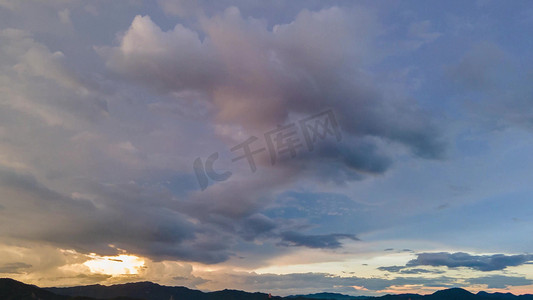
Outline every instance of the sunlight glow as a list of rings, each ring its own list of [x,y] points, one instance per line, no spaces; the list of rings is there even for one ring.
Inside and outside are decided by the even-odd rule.
[[[128,255],[124,254],[116,256],[99,256],[95,254],[91,254],[91,260],[85,262],[84,265],[90,268],[91,272],[112,275],[134,274],[138,274],[140,270],[144,267],[145,262],[142,258],[132,255]]]

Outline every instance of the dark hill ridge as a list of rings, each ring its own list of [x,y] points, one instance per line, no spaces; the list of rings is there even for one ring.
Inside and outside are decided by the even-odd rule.
[[[323,293],[318,293],[306,295],[300,295],[290,296],[286,298],[292,299],[296,299],[305,297],[306,298],[311,299],[332,300],[361,300],[371,298],[373,297],[363,296],[352,296],[336,293],[331,293],[321,292]]]
[[[167,300],[171,299],[178,300],[186,299],[203,300],[261,300],[268,299],[268,294],[262,293],[252,293],[234,290],[227,290],[205,293],[197,290],[193,290],[185,287],[176,287],[164,286],[150,282],[139,282],[135,283],[130,283],[108,286],[98,285],[82,286],[66,288],[45,288],[45,290],[61,295],[76,296],[83,296],[97,298],[106,298],[122,296],[131,297],[135,297],[148,300]],[[280,297],[272,297],[272,299],[283,299]]]
[[[441,290],[429,295],[407,294],[391,295],[387,295],[374,298],[381,300],[451,300],[520,300],[533,300],[533,295],[523,295],[517,296],[510,293],[505,294],[501,293],[495,293],[479,292],[478,294],[474,294],[466,290],[459,288],[449,288],[451,289]]]
[[[269,299],[267,293],[252,293],[235,290],[225,290],[207,293],[183,287],[164,286],[149,282],[128,283],[109,286],[97,285],[82,286],[63,288],[40,288],[36,286],[22,283],[8,278],[0,279],[0,300],[95,300],[99,299],[118,300],[264,300]],[[323,293],[283,297],[272,296],[272,299],[309,300],[365,300],[452,300],[533,300],[533,295],[522,295],[518,296],[508,293],[491,293],[481,292],[474,294],[460,288],[452,288],[439,291],[429,295],[408,294],[390,295],[375,297],[351,296],[333,293]]]
[[[65,300],[70,298],[65,296],[60,296],[53,293],[37,287],[32,285],[28,285],[8,278],[2,278],[0,281],[0,299],[5,300],[23,300],[27,299],[56,300]]]
[[[151,299],[162,299],[169,300],[172,296],[175,300],[182,299],[189,297],[191,299],[205,299],[203,292],[189,289],[185,287],[175,287],[163,286],[149,282],[139,282],[135,283],[128,283],[109,286],[97,285],[81,286],[65,288],[45,288],[45,290],[52,292],[56,294],[72,296],[85,296],[99,299],[123,296],[150,300]]]
[[[97,299],[80,296],[75,296],[59,295],[33,285],[29,285],[12,279],[6,278],[0,278],[0,299],[3,300],[95,300]],[[131,298],[125,297],[114,297],[112,298],[108,297],[109,300],[142,300],[140,299]]]

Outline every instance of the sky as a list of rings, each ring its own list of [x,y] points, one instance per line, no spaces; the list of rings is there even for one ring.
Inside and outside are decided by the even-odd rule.
[[[40,286],[66,286],[147,281],[208,291],[229,288],[283,295],[327,292],[362,295],[410,292],[424,293],[459,286],[470,291],[508,291],[516,294],[533,293],[533,186],[533,82],[533,3],[529,1],[208,1],[0,0],[0,275]]]

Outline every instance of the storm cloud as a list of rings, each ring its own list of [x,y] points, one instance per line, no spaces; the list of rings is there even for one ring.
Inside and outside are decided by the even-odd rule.
[[[342,239],[350,239],[355,241],[359,240],[355,235],[347,234],[338,234],[316,235],[308,235],[302,234],[295,232],[283,232],[282,235],[282,240],[279,244],[286,246],[305,246],[311,248],[332,248],[330,249],[340,248],[342,245],[340,241]]]
[[[527,263],[533,260],[533,255],[526,254],[518,255],[507,255],[503,254],[485,255],[473,255],[462,252],[451,253],[443,252],[437,253],[421,253],[417,254],[417,258],[409,261],[406,265],[406,267],[420,266],[444,266],[451,268],[465,267],[481,271],[489,271],[502,270],[508,267],[517,266]]]

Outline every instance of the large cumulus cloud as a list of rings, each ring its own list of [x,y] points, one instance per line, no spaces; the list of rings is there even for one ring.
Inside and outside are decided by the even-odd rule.
[[[147,16],[137,16],[121,39],[119,46],[99,50],[107,59],[107,66],[123,76],[170,93],[191,90],[199,92],[198,101],[206,101],[213,104],[213,123],[220,125],[233,125],[248,134],[261,133],[298,116],[313,114],[327,108],[334,108],[344,133],[348,136],[346,150],[340,151],[327,150],[319,153],[320,157],[335,157],[346,168],[356,171],[369,169],[368,162],[376,162],[372,170],[382,174],[388,167],[387,158],[367,146],[365,151],[360,151],[363,138],[372,137],[406,147],[417,156],[428,158],[440,158],[444,152],[444,145],[430,116],[417,106],[416,102],[404,96],[390,97],[379,92],[369,76],[361,71],[367,60],[372,60],[372,40],[379,35],[380,26],[372,13],[360,8],[344,9],[334,7],[315,12],[302,10],[291,23],[274,25],[270,30],[265,20],[243,17],[238,8],[232,7],[212,17],[201,17],[199,29],[195,30],[179,25],[165,32]],[[374,148],[379,145],[366,139]]]
[[[333,109],[343,133],[342,143],[326,141],[317,147],[314,152],[302,152],[294,159],[287,159],[267,172],[252,178],[236,173],[231,180],[213,185],[207,191],[190,193],[187,198],[171,205],[172,209],[184,213],[205,225],[205,229],[250,241],[259,238],[273,241],[279,245],[318,248],[339,248],[342,239],[355,240],[356,228],[351,228],[349,232],[298,232],[311,226],[304,224],[294,224],[289,220],[272,220],[265,217],[257,218],[278,194],[302,180],[312,179],[340,184],[362,179],[369,174],[382,174],[390,168],[397,153],[403,153],[405,149],[417,158],[441,158],[445,149],[438,130],[428,114],[421,109],[416,102],[405,95],[390,96],[380,92],[371,76],[362,69],[375,59],[373,43],[382,29],[373,12],[362,8],[347,8],[333,7],[317,11],[302,10],[291,22],[271,25],[266,20],[244,17],[238,8],[231,7],[209,16],[201,13],[195,26],[178,25],[165,31],[148,16],[136,16],[129,27],[119,38],[119,45],[112,47],[99,47],[98,51],[106,61],[106,65],[118,78],[147,88],[161,95],[170,95],[178,106],[183,105],[183,94],[194,95],[191,100],[207,108],[206,119],[217,135],[225,144],[241,142],[249,135],[262,136],[266,131],[327,109]],[[217,149],[202,149],[198,155],[208,155]],[[266,156],[256,162],[264,166],[270,164]],[[225,242],[235,241],[226,237]]]
[[[217,263],[235,256],[235,246],[242,242],[268,242],[285,252],[289,246],[336,250],[345,242],[357,241],[357,228],[342,228],[325,232],[304,220],[267,216],[264,212],[280,193],[307,179],[343,183],[362,179],[368,174],[382,174],[392,166],[396,155],[406,150],[416,157],[440,158],[444,149],[438,131],[427,114],[407,95],[390,96],[380,92],[374,79],[364,69],[375,60],[373,43],[382,30],[374,12],[361,8],[333,7],[317,11],[302,10],[290,21],[272,25],[266,20],[244,17],[236,7],[230,7],[220,12],[199,15],[197,22],[173,25],[171,29],[163,29],[147,15],[130,18],[117,39],[119,45],[96,46],[99,55],[83,60],[86,49],[93,49],[91,45],[65,50],[21,29],[6,29],[1,32],[0,123],[0,180],[2,236],[48,243],[86,253],[115,254],[116,247],[156,260],[173,259]],[[277,126],[328,109],[333,109],[343,131],[342,143],[327,140],[312,153],[304,153],[254,177],[238,174],[227,182],[217,183],[204,192],[195,190],[191,172],[192,159],[251,135],[259,135]],[[270,162],[265,159],[258,162],[266,166]],[[90,6],[83,9],[96,13]]]

